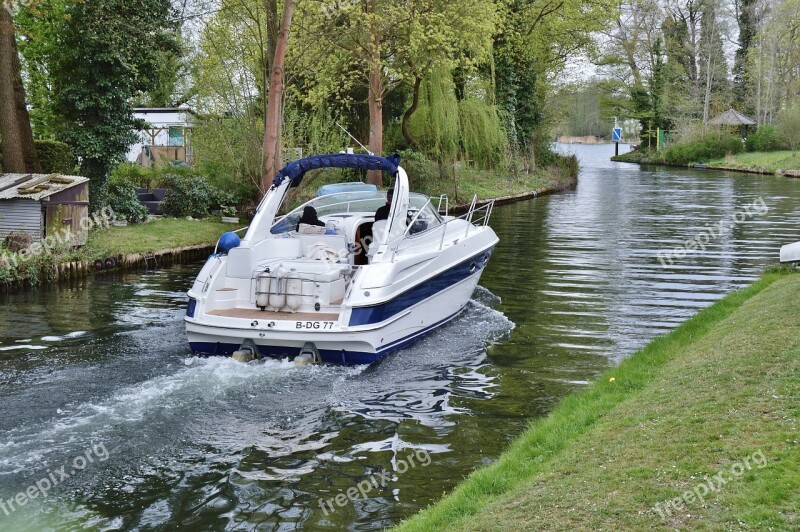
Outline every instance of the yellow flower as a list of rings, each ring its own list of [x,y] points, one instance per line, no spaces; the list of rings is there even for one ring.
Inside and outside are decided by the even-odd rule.
[[[611,377],[609,380],[609,382],[614,382],[616,380],[615,377]]]

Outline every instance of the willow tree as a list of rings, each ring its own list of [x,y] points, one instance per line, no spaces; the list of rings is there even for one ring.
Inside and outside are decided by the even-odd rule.
[[[403,132],[413,145],[408,123],[416,108],[422,79],[438,66],[469,65],[488,59],[496,20],[496,7],[494,3],[480,0],[388,0],[384,1],[366,0],[363,2],[342,2],[331,8],[330,4],[309,4],[300,17],[304,33],[298,47],[306,57],[315,88],[308,96],[312,104],[319,105],[328,98],[350,92],[357,86],[364,87],[369,111],[369,150],[377,155],[383,152],[384,103],[388,96],[403,85],[410,87],[413,96],[405,115]],[[369,180],[381,184],[380,172],[370,173]]]

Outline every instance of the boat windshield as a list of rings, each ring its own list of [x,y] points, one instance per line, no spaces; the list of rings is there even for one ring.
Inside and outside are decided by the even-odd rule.
[[[373,215],[377,209],[386,204],[386,192],[361,191],[338,193],[318,197],[298,207],[280,219],[273,227],[271,233],[276,234],[284,233],[294,230],[306,206],[311,206],[315,208],[318,217],[356,213]],[[417,210],[424,209],[419,219],[427,222],[429,229],[441,223],[441,218],[436,210],[428,201],[428,196],[412,192],[409,196],[409,215],[416,215]]]
[[[274,234],[285,233],[293,230],[301,217],[305,206],[311,206],[315,208],[318,217],[349,213],[368,213],[372,214],[380,207],[386,203],[386,192],[379,192],[362,191],[358,192],[346,192],[327,195],[315,198],[290,212],[279,220],[270,231]]]
[[[415,235],[432,229],[440,225],[443,221],[441,216],[428,197],[421,194],[411,193],[409,199],[408,217],[407,219],[409,223],[415,221],[409,231],[409,235]]]

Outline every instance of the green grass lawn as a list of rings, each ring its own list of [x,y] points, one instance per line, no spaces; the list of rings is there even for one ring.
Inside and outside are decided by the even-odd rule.
[[[186,219],[164,218],[150,221],[145,223],[92,231],[86,246],[76,251],[79,256],[91,259],[126,254],[134,254],[152,252],[193,245],[215,243],[223,232],[239,229],[244,225],[224,224],[216,221],[202,220],[191,221]]]
[[[676,529],[797,530],[800,526],[800,446],[797,423],[800,412],[800,276],[771,273],[747,289],[735,293],[709,307],[667,335],[656,340],[578,394],[567,397],[548,417],[535,421],[495,464],[474,472],[445,499],[400,525],[400,530],[621,530]],[[703,496],[703,501],[689,497],[667,511],[664,503],[698,487],[721,472],[727,483]]]
[[[793,156],[791,151],[776,151],[774,152],[747,152],[741,153],[724,158],[712,160],[707,163],[711,166],[721,166],[745,169],[753,169],[765,172],[775,173],[780,170],[800,170],[800,156]]]

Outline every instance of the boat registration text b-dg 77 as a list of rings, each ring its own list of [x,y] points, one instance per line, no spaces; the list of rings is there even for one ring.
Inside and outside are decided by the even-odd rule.
[[[312,321],[305,322],[298,321],[296,324],[296,329],[333,329],[334,323],[336,323],[331,321],[319,322],[310,322]]]

